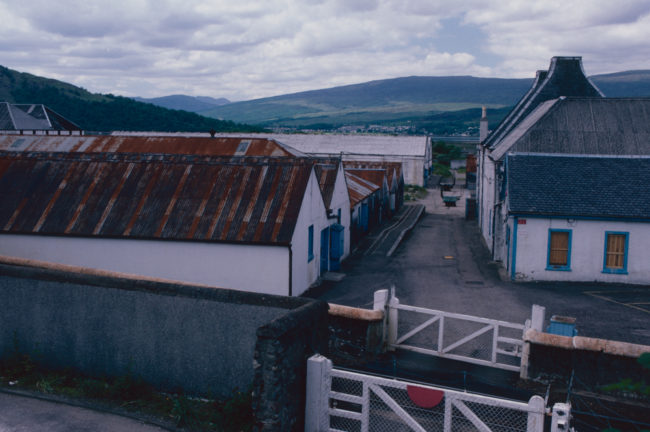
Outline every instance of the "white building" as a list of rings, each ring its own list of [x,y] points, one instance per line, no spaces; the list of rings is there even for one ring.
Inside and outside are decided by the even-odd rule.
[[[513,280],[591,281],[644,284],[650,283],[650,264],[646,247],[650,242],[650,157],[630,156],[626,157],[517,153],[506,156],[507,197],[504,204],[507,216],[504,266]]]
[[[580,57],[557,57],[552,59],[549,71],[539,71],[531,89],[500,124],[488,135],[487,118],[481,118],[481,143],[479,147],[477,185],[479,227],[485,243],[492,253],[492,258],[511,270],[512,250],[511,238],[514,228],[507,202],[509,187],[516,187],[507,176],[507,158],[509,154],[523,152],[580,155],[650,155],[650,99],[606,99],[584,74]],[[558,280],[564,277],[558,272],[545,274]],[[624,182],[624,175],[611,178],[611,182]],[[583,198],[578,195],[570,199],[578,201]],[[517,273],[525,274],[517,265]],[[512,278],[522,278],[515,274],[511,273]],[[525,253],[519,249],[517,255]]]
[[[349,256],[351,243],[350,230],[351,225],[350,198],[348,191],[343,166],[340,160],[333,160],[332,163],[324,162],[315,164],[315,173],[321,189],[329,223],[328,230],[321,233],[321,272],[330,271],[336,271],[340,269],[340,263]]]
[[[300,295],[320,277],[321,232],[330,226],[320,188],[311,161],[304,159],[280,158],[247,158],[233,159],[209,156],[102,153],[3,153],[0,159],[0,254],[25,258],[269,294]]]

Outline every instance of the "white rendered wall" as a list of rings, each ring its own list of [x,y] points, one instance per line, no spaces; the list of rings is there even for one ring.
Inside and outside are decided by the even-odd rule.
[[[298,296],[308,289],[320,277],[320,242],[321,230],[329,226],[320,188],[312,169],[310,177],[292,238],[292,296]],[[308,230],[310,225],[314,225],[313,252],[313,259],[308,261]]]
[[[247,291],[283,295],[288,295],[289,247],[197,242],[127,239],[85,238],[60,236],[0,234],[0,255],[5,255],[152,277]]]
[[[526,224],[517,224],[515,278],[519,280],[595,281],[640,284],[650,284],[650,263],[647,250],[650,240],[650,223],[582,220],[552,219],[525,218]],[[605,231],[628,232],[627,274],[602,273],[605,247]],[[570,271],[546,270],[547,264],[549,229],[571,229],[571,244]]]
[[[480,223],[479,228],[487,246],[492,252],[492,219],[495,202],[494,181],[495,183],[495,164],[485,153],[485,157],[481,158],[482,166],[481,165],[480,192]]]
[[[342,165],[340,165],[338,170],[332,198],[330,206],[331,206],[334,215],[337,215],[340,209],[341,219],[340,223],[344,228],[344,249],[342,259],[344,259],[349,255],[350,249],[350,229],[351,223],[350,204],[350,200],[344,172]]]

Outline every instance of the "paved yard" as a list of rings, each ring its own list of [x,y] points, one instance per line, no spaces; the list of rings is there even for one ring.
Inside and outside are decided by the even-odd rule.
[[[374,290],[389,288],[393,283],[401,303],[522,323],[528,318],[533,304],[545,305],[547,321],[552,314],[576,317],[579,335],[610,339],[650,345],[650,286],[609,285],[592,283],[515,283],[502,281],[498,276],[497,265],[489,263],[489,255],[481,240],[475,221],[464,221],[464,199],[457,208],[446,208],[442,203],[438,190],[432,189],[422,203],[426,205],[426,212],[414,228],[404,239],[391,258],[375,254],[365,255],[362,249],[349,259],[342,271],[347,275],[341,282],[325,282],[318,297],[330,302],[359,307],[371,307]]]

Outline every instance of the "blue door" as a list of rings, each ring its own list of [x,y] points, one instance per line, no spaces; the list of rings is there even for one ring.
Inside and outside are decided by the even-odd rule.
[[[367,202],[363,202],[361,206],[360,224],[362,229],[364,232],[368,230],[369,217],[368,204]]]
[[[321,275],[329,270],[329,226],[321,231],[321,237],[320,260],[320,269]]]
[[[335,271],[340,270],[340,260],[344,252],[344,227],[339,224],[334,224],[330,226],[331,238],[330,263],[330,270]]]

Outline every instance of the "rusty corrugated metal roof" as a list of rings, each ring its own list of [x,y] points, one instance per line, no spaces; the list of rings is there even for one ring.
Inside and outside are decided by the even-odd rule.
[[[334,164],[320,163],[316,163],[314,167],[316,176],[318,181],[326,208],[330,209],[332,199],[335,187],[338,170],[338,165]]]
[[[382,189],[387,177],[386,169],[346,169],[346,171],[353,175],[362,179],[369,185],[373,185],[376,186],[376,189]]]
[[[397,176],[398,184],[401,178],[403,182],[402,171],[402,163],[398,162],[378,161],[343,161],[344,169],[386,169],[388,184],[392,184],[394,176]]]
[[[88,153],[0,152],[0,232],[123,238],[140,238],[272,244],[290,244],[312,167],[312,161],[293,158],[241,158],[186,155]]]
[[[354,208],[357,204],[365,199],[381,188],[381,186],[370,182],[356,175],[349,171],[345,171],[346,181],[350,198],[350,207]]]
[[[185,154],[221,156],[252,156],[283,157],[302,156],[302,154],[272,139],[260,138],[216,138],[194,137],[154,136],[34,136],[0,135],[0,150],[11,151],[70,152],[88,152],[145,153]]]

